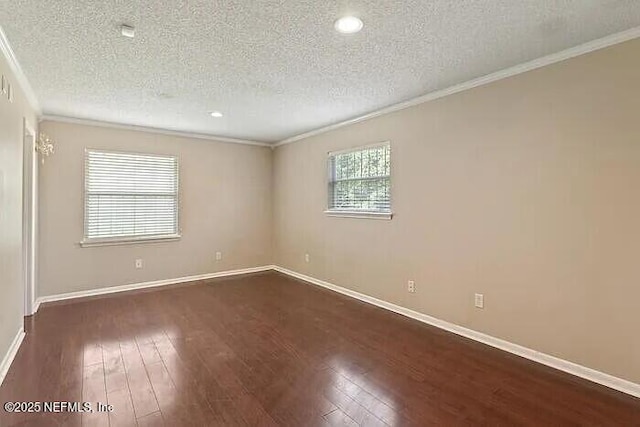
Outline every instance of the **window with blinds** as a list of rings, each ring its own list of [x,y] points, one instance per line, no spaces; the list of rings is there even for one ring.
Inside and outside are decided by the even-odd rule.
[[[179,237],[178,232],[178,165],[176,156],[99,151],[95,150],[85,150],[85,192],[84,243],[120,241],[131,241]]]
[[[366,147],[353,150],[333,153],[329,153],[329,190],[328,213],[352,212],[359,213],[376,213],[389,214],[391,210],[390,185],[390,163],[391,159],[390,144],[386,143],[378,145]]]

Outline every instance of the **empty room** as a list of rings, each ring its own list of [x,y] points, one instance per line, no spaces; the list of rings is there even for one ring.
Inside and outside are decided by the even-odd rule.
[[[0,12],[0,427],[21,426],[560,426],[640,426],[640,0],[514,0],[168,1],[2,0]]]

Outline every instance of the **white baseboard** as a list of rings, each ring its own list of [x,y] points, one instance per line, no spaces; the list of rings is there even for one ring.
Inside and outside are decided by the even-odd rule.
[[[348,289],[274,265],[274,270],[309,283],[326,288],[331,290],[422,322],[522,357],[605,386],[636,397],[640,398],[640,385],[590,368],[516,344],[421,313]]]
[[[272,270],[273,266],[268,265],[257,267],[224,271],[191,276],[130,284],[110,287],[105,287],[75,292],[46,296],[37,298],[34,311],[37,312],[39,306],[43,303],[108,294],[134,290],[147,288],[164,286],[189,282],[224,277],[253,273]]]
[[[373,297],[275,265],[268,265],[259,267],[219,272],[185,277],[94,289],[90,290],[40,297],[36,301],[35,312],[41,303],[108,294],[146,288],[163,286],[201,280],[274,270],[314,285],[320,286],[342,294],[459,335],[568,373],[628,394],[640,398],[640,385],[575,363],[565,360],[464,327]],[[22,330],[16,337],[7,355],[0,366],[0,379],[3,379],[24,336]]]
[[[0,364],[0,386],[1,386],[17,353],[23,340],[25,336],[24,328],[21,328],[16,335]]]

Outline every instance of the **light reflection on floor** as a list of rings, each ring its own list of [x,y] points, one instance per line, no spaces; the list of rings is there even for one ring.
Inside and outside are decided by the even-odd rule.
[[[331,374],[331,387],[327,390],[330,395],[330,401],[344,401],[346,397],[351,400],[347,404],[354,404],[362,406],[371,414],[376,414],[378,419],[391,426],[397,425],[398,421],[396,412],[397,408],[393,396],[388,393],[369,379],[365,370],[356,358],[350,359],[346,359],[344,352],[339,355],[333,356],[328,363]]]

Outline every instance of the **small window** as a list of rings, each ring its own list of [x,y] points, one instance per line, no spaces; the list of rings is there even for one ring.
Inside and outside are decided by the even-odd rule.
[[[385,143],[353,150],[331,153],[329,155],[329,196],[327,213],[344,216],[377,217],[391,218],[390,179],[390,143]]]
[[[178,238],[178,164],[175,156],[85,150],[85,193],[84,236],[83,245]]]

